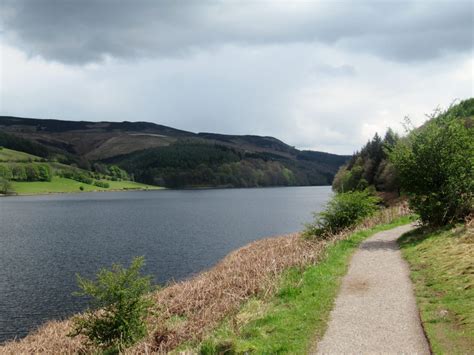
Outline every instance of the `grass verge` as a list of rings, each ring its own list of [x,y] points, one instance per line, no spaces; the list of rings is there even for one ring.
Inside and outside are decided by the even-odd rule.
[[[322,337],[326,328],[329,316],[343,276],[346,274],[351,255],[362,241],[377,232],[390,229],[410,222],[411,218],[407,216],[397,219],[389,224],[379,225],[370,229],[357,232],[347,238],[327,247],[325,254],[321,261],[314,265],[304,268],[293,268],[284,273],[278,291],[270,299],[260,298],[255,298],[246,303],[236,314],[228,318],[194,350],[199,350],[203,354],[255,352],[260,353],[283,353],[304,354],[308,352],[313,343]]]
[[[103,188],[93,185],[86,184],[70,179],[54,176],[50,182],[43,181],[39,182],[20,182],[12,181],[12,186],[15,192],[20,195],[46,194],[51,193],[63,193],[84,192],[105,191],[128,190],[151,190],[160,189],[160,187],[148,185],[130,181],[107,181],[111,187],[107,188]],[[83,190],[79,189],[82,185]]]
[[[423,324],[434,354],[463,354],[472,353],[474,346],[474,231],[464,226],[457,226],[434,231],[419,229],[406,234],[399,241],[403,255],[410,265],[412,279]]]

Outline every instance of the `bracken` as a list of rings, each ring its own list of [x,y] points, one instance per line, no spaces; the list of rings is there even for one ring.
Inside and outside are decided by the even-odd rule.
[[[346,238],[355,231],[372,227],[378,224],[389,223],[399,216],[410,214],[405,204],[380,211],[382,212],[364,221],[355,228],[340,233],[324,240],[306,240],[297,233],[255,241],[229,254],[214,267],[188,280],[171,284],[164,288],[150,295],[154,304],[148,318],[149,337],[125,352],[132,354],[155,353],[164,353],[187,341],[199,341],[223,319],[236,313],[242,304],[254,296],[265,297],[271,296],[277,288],[279,279],[284,271],[293,267],[303,267],[317,262],[324,254],[327,245]],[[66,336],[71,330],[71,320],[48,322],[37,330],[21,340],[7,342],[0,349],[1,354],[36,353],[74,353],[91,351],[83,346],[84,340],[79,337],[72,339]]]

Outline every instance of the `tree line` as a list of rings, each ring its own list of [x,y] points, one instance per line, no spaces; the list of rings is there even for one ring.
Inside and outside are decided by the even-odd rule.
[[[174,188],[198,186],[253,187],[310,185],[326,185],[331,183],[334,173],[328,168],[320,164],[307,160],[298,161],[267,153],[246,152],[222,145],[215,144],[188,142],[182,142],[168,146],[151,149],[131,154],[124,157],[114,158],[105,162],[116,164],[129,172],[133,172],[135,180],[140,182]]]
[[[470,98],[452,106],[446,110],[436,110],[422,126],[416,129],[412,128],[407,120],[407,135],[401,138],[389,129],[382,140],[377,134],[360,151],[355,153],[347,164],[340,168],[333,182],[333,188],[337,193],[371,190],[376,193],[393,192],[407,197],[411,207],[420,217],[422,223],[430,225],[441,225],[461,220],[474,211],[473,203],[474,191],[474,99]]]

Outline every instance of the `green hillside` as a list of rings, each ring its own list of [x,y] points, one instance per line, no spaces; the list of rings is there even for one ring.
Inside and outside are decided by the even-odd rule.
[[[69,165],[73,164],[92,173],[104,173],[104,166],[114,165],[124,170],[138,182],[171,187],[240,187],[330,185],[339,167],[350,157],[321,152],[301,151],[273,137],[249,135],[229,135],[210,133],[195,133],[146,122],[80,122],[0,116],[0,145],[16,150],[32,154]]]
[[[338,171],[333,182],[333,189],[338,192],[361,190],[371,186],[383,196],[389,199],[393,199],[397,197],[402,193],[399,173],[392,162],[389,158],[390,154],[394,150],[398,143],[402,143],[422,131],[433,125],[438,126],[445,124],[451,120],[459,121],[467,129],[474,127],[474,97],[460,102],[444,111],[436,111],[427,122],[417,129],[413,129],[407,137],[401,138],[390,129],[388,130],[383,138],[376,134],[360,151],[355,153]],[[427,168],[435,166],[438,163],[434,161],[427,164]],[[440,144],[439,150],[445,149],[444,144]],[[466,165],[470,162],[466,160]]]
[[[35,194],[58,193],[104,191],[131,190],[145,190],[160,189],[160,187],[143,184],[128,180],[123,171],[118,168],[109,168],[108,173],[112,170],[113,175],[95,173],[76,167],[49,160],[30,154],[2,147],[0,150],[0,193],[15,194]]]
[[[0,162],[23,162],[40,161],[42,158],[39,157],[34,155],[18,151],[13,150],[6,148],[0,148]]]
[[[107,182],[110,186],[107,188],[82,183],[71,179],[54,176],[51,181],[23,182],[12,182],[12,187],[15,193],[22,195],[44,194],[53,193],[64,193],[85,192],[108,191],[133,190],[155,190],[162,189],[161,187],[153,186],[130,181],[114,181],[100,180],[103,182]]]

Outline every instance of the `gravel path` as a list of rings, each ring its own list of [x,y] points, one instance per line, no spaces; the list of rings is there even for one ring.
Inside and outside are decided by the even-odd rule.
[[[331,315],[327,331],[321,342],[317,346],[315,354],[365,354],[369,353],[412,354],[429,354],[430,350],[421,325],[409,275],[408,267],[402,258],[396,241],[400,235],[410,230],[411,226],[407,225],[376,234],[362,243],[359,249],[353,256],[348,273],[343,279],[342,286]]]

